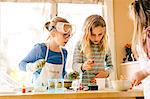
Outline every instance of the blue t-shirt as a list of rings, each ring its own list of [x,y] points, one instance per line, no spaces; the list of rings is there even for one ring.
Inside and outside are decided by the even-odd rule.
[[[30,52],[19,64],[20,71],[21,70],[26,71],[26,67],[27,63],[33,63],[38,60],[41,59],[45,59],[47,47],[46,47],[45,43],[40,43],[36,44]],[[49,50],[48,55],[46,62],[54,64],[62,64],[62,56],[61,52],[56,52]],[[62,47],[62,51],[64,56],[64,64],[62,74],[62,78],[64,78],[65,73],[66,75],[65,67],[67,56],[67,50],[63,48]],[[41,69],[37,70],[37,71],[33,73],[34,78],[40,77],[39,76],[39,75],[41,71]]]

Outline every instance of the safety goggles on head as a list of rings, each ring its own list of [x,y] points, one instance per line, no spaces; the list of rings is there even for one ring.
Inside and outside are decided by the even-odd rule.
[[[57,22],[56,26],[56,30],[60,32],[67,33],[72,31],[72,27],[71,24],[67,23],[59,22]]]
[[[55,26],[49,26],[48,29],[50,32],[52,29],[56,29],[58,32],[69,33],[67,32],[72,32],[72,25],[70,23],[58,22],[57,23]]]

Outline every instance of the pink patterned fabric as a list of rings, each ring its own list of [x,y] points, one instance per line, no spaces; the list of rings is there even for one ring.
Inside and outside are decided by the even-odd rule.
[[[150,60],[150,26],[148,27],[147,27],[145,31],[147,36],[146,35],[146,40],[147,52],[148,57]]]

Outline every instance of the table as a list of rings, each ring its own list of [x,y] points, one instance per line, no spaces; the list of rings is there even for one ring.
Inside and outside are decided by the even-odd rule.
[[[85,91],[71,92],[67,91],[69,92],[59,93],[50,93],[46,92],[36,93],[33,92],[29,93],[24,93],[8,94],[0,94],[0,99],[136,99],[136,97],[143,97],[143,91],[141,90],[137,90],[121,91],[105,90],[103,91]]]

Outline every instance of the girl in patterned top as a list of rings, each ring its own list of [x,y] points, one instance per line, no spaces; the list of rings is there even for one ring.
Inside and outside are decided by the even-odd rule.
[[[106,24],[104,20],[101,16],[97,15],[90,15],[85,21],[83,28],[84,34],[81,40],[81,41],[78,42],[75,48],[73,58],[73,70],[78,72],[82,72],[82,85],[85,86],[89,85],[90,84],[95,85],[96,81],[95,78],[107,78],[109,75],[112,68],[111,54],[110,50],[108,46],[106,30]]]
[[[133,44],[132,47],[133,51],[140,63],[141,69],[141,70],[136,72],[133,76],[132,82],[133,86],[137,86],[138,85],[142,82],[144,89],[144,99],[150,99],[150,67],[150,0],[136,0],[130,5],[131,9],[131,13],[134,23],[134,32],[132,44]]]

